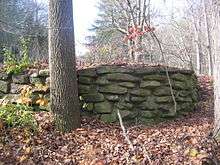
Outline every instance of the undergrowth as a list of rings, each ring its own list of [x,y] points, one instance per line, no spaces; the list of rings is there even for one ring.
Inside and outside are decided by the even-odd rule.
[[[29,52],[30,40],[30,39],[22,37],[19,41],[20,43],[20,47],[21,49],[20,54],[21,58],[17,58],[15,53],[11,52],[13,51],[6,47],[3,48],[4,63],[4,67],[5,71],[9,74],[9,73],[14,74],[18,74],[22,72],[30,66]]]
[[[21,128],[27,127],[33,130],[36,130],[37,128],[37,123],[33,115],[32,107],[26,105],[18,104],[8,104],[4,105],[1,105],[0,108],[0,119],[6,127],[23,127]]]

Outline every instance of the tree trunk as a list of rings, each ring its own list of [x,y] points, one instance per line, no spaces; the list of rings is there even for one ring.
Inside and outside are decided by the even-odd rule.
[[[215,47],[214,52],[214,88],[214,105],[215,113],[214,134],[213,134],[215,138],[220,139],[220,10],[219,5],[217,8],[216,6],[215,16],[215,20],[214,35],[213,33],[214,39],[214,43]]]
[[[196,21],[193,15],[194,32],[196,51],[196,68],[197,74],[201,74],[202,70],[202,53],[201,42],[199,34],[199,29],[197,29],[201,27],[198,27],[199,23],[197,22]]]
[[[80,126],[80,116],[78,95],[77,82],[77,78],[75,58],[75,49],[74,34],[73,19],[72,0],[50,0],[49,3],[49,51],[50,69],[51,87],[50,85],[51,93],[51,108],[53,113],[54,113],[56,125],[58,129],[64,132],[67,132]]]
[[[208,52],[208,70],[209,70],[208,72],[210,76],[213,75],[213,61],[212,44],[211,33],[210,29],[211,25],[209,19],[207,9],[207,4],[208,2],[204,0],[203,0],[202,4],[203,2],[204,14],[205,27],[206,31],[206,44]]]

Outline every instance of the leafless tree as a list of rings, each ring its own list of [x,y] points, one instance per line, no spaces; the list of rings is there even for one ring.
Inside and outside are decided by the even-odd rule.
[[[214,4],[213,8],[215,23],[213,34],[214,38],[214,46],[215,44],[214,51],[214,105],[215,113],[214,132],[214,137],[220,140],[220,5],[219,1],[213,1]]]

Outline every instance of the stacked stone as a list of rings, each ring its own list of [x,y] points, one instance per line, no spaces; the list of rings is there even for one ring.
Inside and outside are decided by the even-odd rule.
[[[124,121],[147,123],[150,121],[158,120],[168,117],[172,117],[178,114],[184,114],[193,110],[197,102],[198,97],[197,84],[197,79],[193,72],[189,70],[183,70],[172,68],[168,68],[171,82],[177,104],[177,114],[174,110],[174,103],[171,94],[170,88],[164,67],[152,67],[136,68],[117,66],[101,66],[94,68],[89,68],[78,71],[78,80],[79,96],[82,106],[81,108],[86,115],[93,115],[98,117],[105,122],[117,122],[118,118],[117,111],[119,111]],[[14,103],[19,96],[21,87],[22,89],[24,85],[30,85],[33,87],[37,84],[49,84],[49,70],[46,69],[32,74],[9,75],[2,72],[0,74],[0,93],[1,97],[7,96],[7,99]],[[34,87],[32,96],[33,101],[38,98],[40,94],[49,99],[49,90],[45,91]]]
[[[114,66],[100,66],[100,67],[81,70],[78,72],[79,78],[78,77],[79,85],[79,93],[85,111],[100,117],[100,119],[106,122],[117,122],[117,111],[119,110],[123,119],[129,121],[138,121],[142,123],[148,122],[152,119],[171,117],[175,116],[174,106],[173,97],[172,99],[170,88],[164,67],[133,68]],[[177,113],[185,113],[193,110],[197,101],[197,83],[196,78],[192,71],[188,70],[180,70],[169,68],[169,73],[177,105]]]
[[[0,92],[1,98],[4,98],[8,100],[13,103],[17,102],[16,101],[20,96],[21,91],[24,87],[28,85],[33,87],[32,92],[33,102],[35,98],[39,97],[39,94],[46,95],[50,96],[49,95],[49,90],[45,91],[40,89],[35,88],[36,83],[37,84],[41,84],[44,85],[48,83],[49,77],[49,70],[45,69],[47,70],[41,70],[38,72],[31,74],[31,75],[27,73],[22,73],[17,75],[13,75],[2,72],[0,74]]]
[[[3,97],[10,92],[10,81],[11,77],[6,73],[2,72],[0,74],[0,97],[2,98]]]

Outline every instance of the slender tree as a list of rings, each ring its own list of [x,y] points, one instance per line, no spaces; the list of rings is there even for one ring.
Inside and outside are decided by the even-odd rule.
[[[51,108],[53,113],[54,113],[56,125],[58,129],[64,132],[67,132],[80,126],[80,116],[78,96],[77,83],[76,65],[75,60],[75,47],[74,36],[73,17],[72,0],[50,0],[49,3],[49,53],[51,85],[50,87],[51,91]]]
[[[213,33],[214,39],[215,48],[214,57],[214,76],[213,74],[214,80],[214,99],[215,119],[214,137],[218,139],[220,139],[220,4],[218,1],[214,1],[214,12],[215,18],[214,16],[215,21],[214,34]]]

